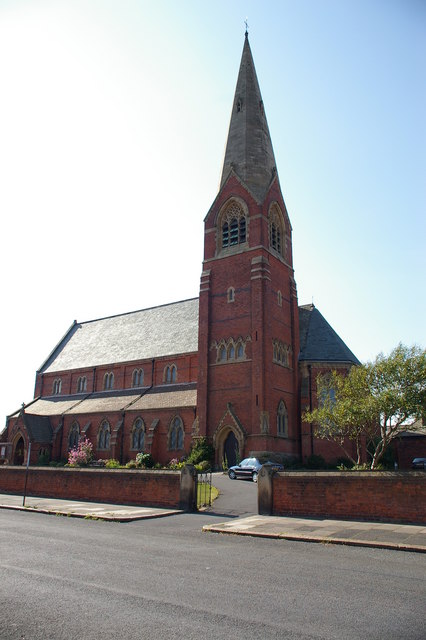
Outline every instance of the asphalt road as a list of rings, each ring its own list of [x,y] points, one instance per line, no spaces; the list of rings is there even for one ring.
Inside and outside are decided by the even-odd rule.
[[[174,638],[203,639],[266,639],[311,640],[316,639],[425,640],[424,608],[426,592],[426,556],[401,552],[220,535],[200,532],[204,524],[234,517],[235,502],[225,492],[216,504],[219,513],[182,514],[166,518],[121,524],[43,515],[35,513],[0,511],[0,638],[5,640],[149,638],[159,640]],[[250,482],[232,482],[232,491],[243,492],[247,510],[253,503],[254,487]]]

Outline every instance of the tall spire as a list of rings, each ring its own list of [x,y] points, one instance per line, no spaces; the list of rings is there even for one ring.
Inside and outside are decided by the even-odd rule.
[[[263,201],[267,190],[276,171],[276,165],[270,136],[262,99],[252,55],[246,30],[244,44],[232,111],[224,162],[220,187],[222,187],[232,169],[247,187],[259,202]]]

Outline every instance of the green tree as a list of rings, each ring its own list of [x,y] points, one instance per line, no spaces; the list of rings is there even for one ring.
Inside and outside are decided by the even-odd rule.
[[[362,440],[366,440],[371,456],[371,469],[376,468],[384,453],[394,438],[402,431],[410,430],[412,423],[425,414],[426,394],[426,351],[416,346],[409,347],[399,344],[388,357],[381,354],[371,363],[352,368],[346,376],[333,371],[331,375],[319,377],[318,382],[319,407],[303,415],[306,421],[315,424],[315,433],[318,437],[338,442],[346,454],[355,464],[360,462]],[[357,454],[355,460],[350,454],[346,446],[347,441],[355,443]]]

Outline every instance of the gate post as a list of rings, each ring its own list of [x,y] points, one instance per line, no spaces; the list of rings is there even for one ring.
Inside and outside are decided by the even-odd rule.
[[[193,465],[187,464],[181,469],[180,484],[180,493],[179,508],[185,511],[197,511],[197,471]]]
[[[262,466],[259,473],[258,480],[258,511],[259,515],[272,515],[273,511],[273,489],[272,480],[275,472],[270,466]]]

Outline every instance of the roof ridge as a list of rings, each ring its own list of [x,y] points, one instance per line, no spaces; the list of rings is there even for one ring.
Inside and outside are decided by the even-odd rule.
[[[145,311],[149,311],[152,310],[180,304],[197,300],[199,300],[198,295],[193,297],[173,302],[160,304],[145,308],[138,309],[131,311],[120,313],[84,321],[79,322],[73,321],[78,325],[88,324],[105,320],[127,316]]]

